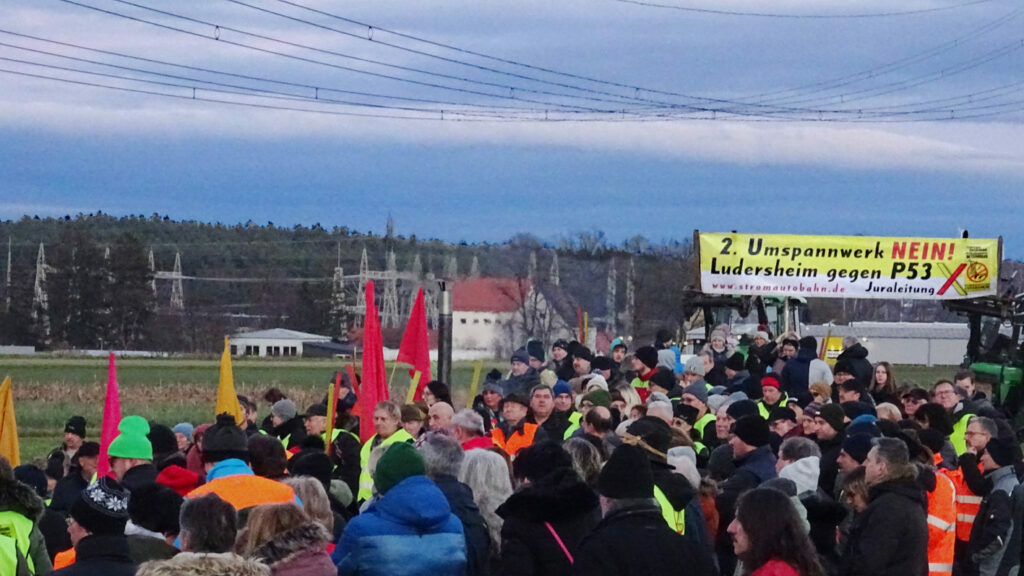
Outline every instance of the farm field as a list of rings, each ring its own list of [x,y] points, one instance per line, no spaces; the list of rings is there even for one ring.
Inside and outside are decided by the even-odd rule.
[[[0,378],[11,376],[15,394],[15,406],[23,462],[42,457],[61,443],[64,422],[72,413],[84,416],[88,423],[88,440],[98,440],[107,378],[107,360],[103,358],[0,358]],[[140,414],[153,421],[171,426],[181,421],[199,423],[212,421],[219,374],[217,359],[118,359],[117,364],[122,414]],[[283,359],[235,359],[233,368],[236,390],[259,401],[261,418],[270,408],[261,398],[268,387],[278,387],[295,400],[300,410],[324,397],[335,370],[344,370],[344,364],[337,360]],[[936,379],[951,376],[956,369],[949,367],[897,366],[896,375],[898,384],[914,382],[929,389]],[[466,404],[474,370],[474,362],[456,362],[453,367],[453,395],[457,408]],[[399,366],[391,383],[392,397],[404,398],[410,381],[406,368]],[[483,361],[482,376],[492,368],[507,369],[505,360]],[[395,365],[387,363],[389,377]]]

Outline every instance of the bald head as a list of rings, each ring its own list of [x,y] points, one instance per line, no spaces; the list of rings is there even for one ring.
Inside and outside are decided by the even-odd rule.
[[[452,406],[444,402],[437,402],[429,408],[429,430],[436,431],[450,428],[454,413]]]

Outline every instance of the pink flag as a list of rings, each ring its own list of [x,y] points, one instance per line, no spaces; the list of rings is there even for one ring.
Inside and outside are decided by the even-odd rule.
[[[99,458],[97,474],[98,479],[109,474],[109,463],[108,448],[110,444],[118,435],[118,428],[121,418],[118,387],[114,354],[110,353],[109,359],[107,388],[103,416]]]
[[[387,400],[389,396],[386,374],[383,356],[383,347],[380,322],[374,296],[374,282],[368,281],[366,287],[366,309],[363,333],[363,348],[361,392],[359,396],[359,401],[361,405],[360,428],[360,437],[363,442],[369,440],[375,433],[373,422],[374,408],[379,401]]]
[[[422,400],[422,394],[425,386],[431,379],[431,366],[429,352],[429,344],[427,322],[424,299],[424,293],[421,286],[408,320],[396,361],[408,364],[413,368],[409,370],[410,378],[417,370],[422,374],[418,383],[413,400],[418,401]]]

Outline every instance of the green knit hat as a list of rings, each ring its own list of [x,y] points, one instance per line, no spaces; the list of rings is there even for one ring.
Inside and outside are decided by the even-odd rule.
[[[132,415],[122,419],[118,427],[120,433],[111,443],[108,448],[108,456],[113,457],[153,460],[153,452],[151,443],[147,436],[151,430],[149,424],[142,416]]]
[[[610,393],[602,389],[596,389],[587,394],[583,397],[583,401],[589,401],[595,406],[603,406],[610,409],[611,403],[611,397]]]
[[[382,495],[403,480],[412,476],[422,475],[426,473],[424,460],[415,448],[410,443],[400,442],[391,445],[381,457],[378,462],[373,476],[376,489]]]

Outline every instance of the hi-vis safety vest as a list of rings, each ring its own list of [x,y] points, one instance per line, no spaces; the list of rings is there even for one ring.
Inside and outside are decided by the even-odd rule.
[[[563,440],[569,439],[575,431],[579,430],[581,426],[580,423],[582,419],[582,414],[578,412],[572,412],[568,418],[570,425],[566,430],[563,436]]]
[[[971,530],[982,501],[982,496],[975,495],[969,487],[960,469],[945,472],[955,484],[956,492],[956,516],[957,520],[956,531],[956,539],[964,542],[969,542]]]
[[[675,510],[661,489],[657,485],[654,488],[654,496],[658,503],[661,509],[663,517],[667,523],[669,527],[679,534],[685,534],[685,510]]]
[[[373,481],[369,468],[369,460],[377,435],[373,435],[362,447],[360,453],[360,458],[361,470],[359,480],[359,488],[357,498],[358,501],[364,501],[368,500],[372,497]],[[395,433],[380,442],[379,446],[386,446],[398,442],[411,442],[415,440],[405,429],[400,427]]]
[[[33,521],[18,513],[11,511],[0,512],[0,536],[9,538],[15,542],[18,550],[25,558],[30,572],[34,574],[35,570],[34,564],[29,554],[30,536],[34,526]]]
[[[955,481],[945,474],[945,470],[938,469],[935,474],[936,486],[934,490],[928,493],[928,514],[927,518],[928,528],[928,549],[927,553],[929,576],[951,576],[953,568],[954,554],[957,526],[957,494]],[[941,461],[941,456],[936,453],[935,458]]]
[[[715,415],[709,412],[704,415],[697,420],[694,424],[693,428],[697,429],[701,436],[701,439],[704,440],[705,438],[704,430],[706,429],[707,425],[716,421],[717,419]]]
[[[966,430],[969,420],[976,415],[965,413],[960,416],[953,428],[953,432],[949,437],[950,442],[954,448],[957,456],[963,455],[966,451],[966,437],[965,439]]]
[[[763,418],[766,420],[770,417],[770,410],[764,402],[763,400],[758,402],[758,409],[761,416]],[[784,395],[776,405],[771,408],[782,408],[787,406],[789,400],[788,395]]]
[[[4,536],[0,536],[0,573],[7,575],[13,575],[17,573],[18,563],[18,558],[19,554],[17,545],[14,539]]]
[[[539,425],[527,422],[523,424],[522,432],[513,432],[507,439],[500,427],[493,429],[491,433],[492,440],[507,453],[514,458],[519,451],[533,444],[537,430]]]

